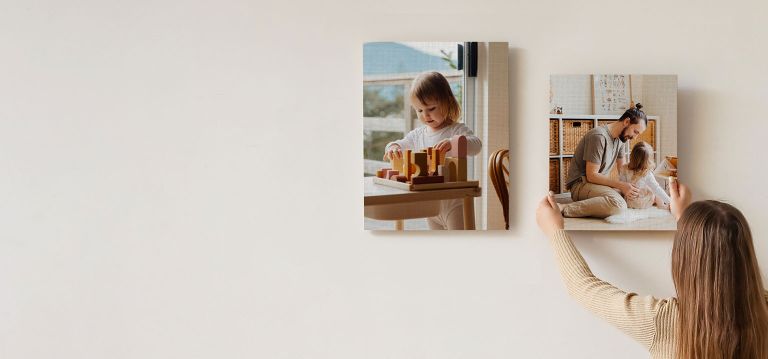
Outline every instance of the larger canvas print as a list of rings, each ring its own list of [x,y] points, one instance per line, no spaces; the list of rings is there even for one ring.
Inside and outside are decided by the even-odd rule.
[[[363,138],[364,228],[368,230],[404,230],[504,229],[508,220],[508,197],[503,196],[507,193],[508,172],[504,175],[506,153],[508,146],[508,47],[505,43],[450,42],[376,42],[364,44],[363,113]],[[489,168],[498,169],[499,176],[489,175]],[[490,135],[485,129],[499,129]],[[493,165],[489,165],[489,158],[497,158]]]
[[[571,230],[676,230],[675,221],[669,210],[669,177],[677,175],[677,75],[597,74],[585,75],[551,75],[550,80],[549,148],[549,189],[553,192],[565,219],[565,228]]]

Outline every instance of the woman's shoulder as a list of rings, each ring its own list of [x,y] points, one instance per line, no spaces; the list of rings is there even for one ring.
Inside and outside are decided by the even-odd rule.
[[[677,297],[657,297],[653,295],[646,295],[641,297],[643,301],[655,310],[659,310],[671,308],[675,308],[678,306]]]
[[[671,298],[658,299],[653,323],[654,329],[654,335],[649,350],[653,351],[668,351],[663,348],[669,348],[674,346],[674,334],[677,326],[678,310],[678,302],[676,298],[670,297]]]
[[[676,297],[668,297],[666,298],[662,298],[658,299],[660,305],[666,306],[672,308],[672,307],[677,308],[678,306],[678,301]]]
[[[673,324],[677,317],[678,309],[679,307],[677,297],[659,298],[653,297],[654,308],[655,312],[655,322],[664,322],[668,325]]]

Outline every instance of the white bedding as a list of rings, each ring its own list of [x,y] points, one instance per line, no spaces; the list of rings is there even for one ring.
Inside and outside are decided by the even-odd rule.
[[[645,219],[665,217],[670,215],[670,210],[663,210],[656,207],[651,207],[644,209],[625,209],[622,213],[605,218],[605,222],[606,221],[613,224],[618,224],[629,223],[640,220]]]

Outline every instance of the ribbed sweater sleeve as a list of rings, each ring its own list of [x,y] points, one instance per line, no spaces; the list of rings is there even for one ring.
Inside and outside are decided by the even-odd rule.
[[[550,238],[562,277],[569,293],[575,300],[597,315],[639,342],[649,350],[653,345],[657,329],[655,323],[656,315],[666,302],[650,296],[641,297],[634,293],[624,291],[594,276],[587,264],[573,243],[566,231],[558,229]]]

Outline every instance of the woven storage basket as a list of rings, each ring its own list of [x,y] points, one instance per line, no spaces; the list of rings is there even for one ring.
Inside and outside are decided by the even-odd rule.
[[[576,148],[579,142],[586,134],[589,131],[595,126],[592,120],[563,120],[563,154],[574,154]]]
[[[567,177],[569,172],[569,169],[573,159],[572,157],[563,157],[562,160],[561,182],[562,193],[567,191],[566,186]]]
[[[560,193],[560,184],[559,186],[560,180],[559,159],[549,159],[549,185],[550,191],[556,193]]]
[[[641,141],[644,141],[650,144],[653,149],[657,151],[657,147],[655,142],[656,120],[648,120],[648,124],[646,130],[638,137],[632,140],[630,144],[630,151],[634,146],[635,144]]]
[[[559,146],[560,148],[559,139],[559,121],[556,119],[550,119],[549,128],[549,154],[554,156],[559,154]]]

